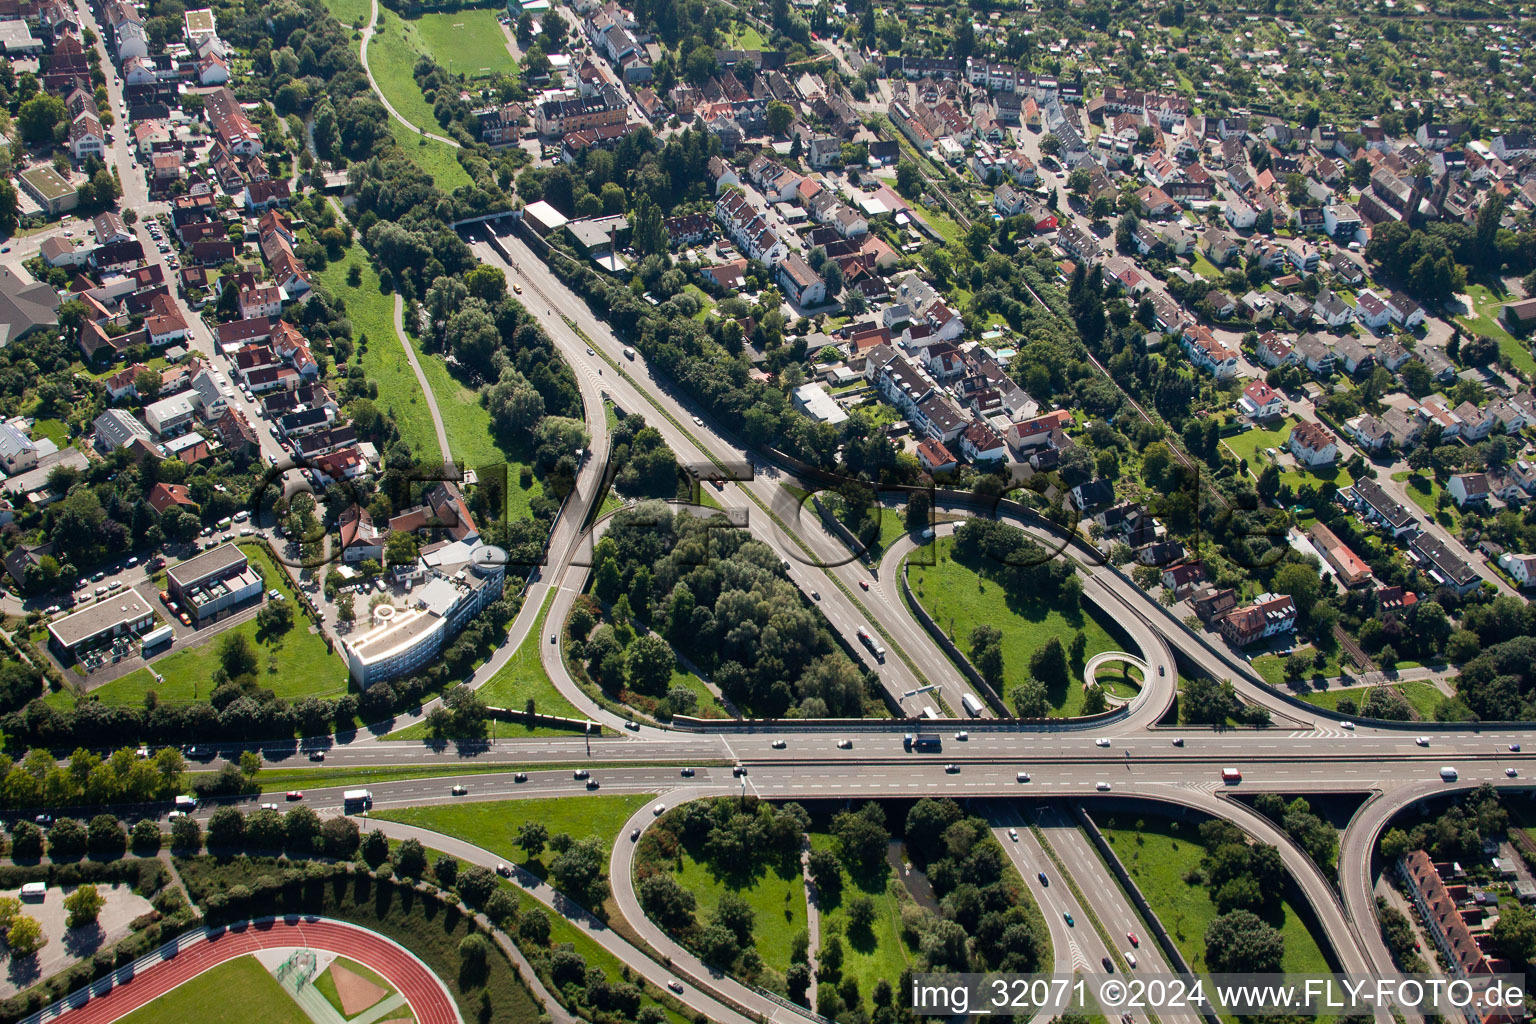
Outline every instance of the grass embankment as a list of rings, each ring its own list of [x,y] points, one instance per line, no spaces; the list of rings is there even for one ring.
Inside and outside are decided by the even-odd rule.
[[[842,935],[845,953],[842,968],[843,977],[856,977],[861,993],[872,993],[878,980],[899,978],[903,970],[912,966],[917,954],[902,938],[901,909],[895,887],[901,885],[888,863],[882,861],[878,870],[867,872],[851,872],[847,864],[843,864],[843,889],[836,898],[824,899],[819,911],[822,936],[835,932]],[[874,903],[876,915],[867,933],[852,928],[848,919],[848,907],[852,899],[861,895],[868,896]],[[827,833],[811,832],[810,839],[813,850],[836,849],[834,837]]]
[[[582,795],[577,796],[467,804],[447,804],[373,812],[373,816],[434,831],[468,842],[496,854],[508,863],[517,863],[542,879],[548,871],[545,862],[551,855],[547,850],[538,858],[531,857],[516,845],[518,828],[527,821],[543,823],[551,837],[564,832],[577,841],[596,836],[609,849],[626,820],[655,796],[651,794],[603,795]]]
[[[534,626],[507,662],[479,692],[482,699],[491,706],[522,710],[531,699],[538,713],[576,718],[585,717],[556,687],[541,661],[541,644],[546,644],[546,622],[555,591],[552,587],[546,594]]]
[[[517,65],[506,48],[506,38],[498,21],[499,8],[465,8],[451,11],[426,13],[402,21],[403,34],[408,45],[417,52],[429,56],[451,74],[463,74],[471,79],[491,77],[496,74],[515,74]]]
[[[1528,344],[1512,336],[1504,327],[1501,318],[1503,304],[1516,298],[1506,293],[1502,298],[1483,284],[1469,284],[1466,293],[1472,302],[1474,315],[1456,318],[1475,333],[1490,336],[1498,342],[1501,354],[1514,366],[1528,376],[1536,374],[1536,358],[1533,358]]]
[[[214,688],[212,676],[219,663],[218,651],[225,632],[244,633],[254,644],[258,653],[257,675],[260,684],[288,701],[308,696],[336,697],[347,691],[347,668],[339,655],[329,651],[311,621],[295,606],[293,626],[286,632],[272,638],[261,632],[254,617],[200,644],[153,660],[152,666],[164,679],[157,682],[147,668],[133,671],[90,692],[105,703],[141,705],[146,693],[153,689],[164,703],[188,703],[208,698]],[[253,542],[239,545],[262,575],[265,587],[278,589],[291,604],[296,600],[288,577],[263,544]],[[50,696],[55,703],[71,699],[66,690]]]
[[[264,1024],[309,1024],[309,1017],[254,956],[244,956],[216,966],[120,1019],[119,1024],[182,1024],[191,1020],[203,1024],[247,1024],[252,1020]]]
[[[426,456],[435,455],[438,450],[430,414],[419,385],[394,331],[393,296],[381,292],[379,279],[364,250],[356,243],[347,248],[342,259],[330,262],[318,275],[328,291],[343,302],[352,327],[356,351],[354,357],[363,369],[367,379],[378,388],[377,405],[389,413],[402,437],[414,452]],[[349,269],[357,266],[360,276],[356,287],[348,283]]]
[[[1186,883],[1185,876],[1199,867],[1206,850],[1200,842],[1196,824],[1150,815],[1119,814],[1099,821],[1102,832],[1195,973],[1208,971],[1204,958],[1206,929],[1219,915],[1208,887]],[[1289,901],[1282,901],[1269,923],[1283,933],[1285,948],[1281,967],[1285,973],[1325,973],[1330,970],[1320,944]]]
[[[765,964],[780,972],[788,970],[791,941],[794,935],[807,928],[807,910],[803,877],[798,862],[770,865],[756,865],[751,873],[722,873],[683,850],[678,855],[682,867],[673,873],[682,886],[694,894],[697,901],[696,915],[699,921],[712,920],[723,893],[733,892],[743,897],[753,909],[755,916],[754,943]]]
[[[1002,690],[1004,697],[1028,678],[1029,659],[1035,650],[1054,636],[1068,646],[1076,630],[1083,630],[1087,641],[1085,659],[1120,647],[1089,606],[1064,611],[1040,601],[1022,602],[1008,599],[1001,585],[982,577],[977,571],[952,559],[953,537],[943,537],[936,540],[936,564],[928,566],[911,561],[910,583],[914,594],[941,628],[945,629],[962,649],[968,649],[970,632],[979,625],[992,625],[1001,630],[1005,681]],[[1083,694],[1080,675],[1070,675],[1066,686],[1049,691],[1053,717],[1070,717],[1082,714]]]
[[[1423,681],[1411,681],[1391,684],[1387,687],[1397,693],[1426,720],[1433,720],[1436,708],[1447,697],[1431,684]],[[1319,707],[1337,711],[1339,702],[1345,698],[1354,700],[1357,708],[1361,706],[1372,687],[1359,686],[1313,690],[1297,694],[1299,699]]]

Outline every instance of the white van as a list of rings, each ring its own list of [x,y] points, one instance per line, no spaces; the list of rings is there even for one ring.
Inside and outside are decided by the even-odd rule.
[[[20,896],[23,901],[41,901],[45,899],[47,888],[46,883],[38,881],[24,884],[20,890]]]
[[[1129,966],[1133,969],[1137,968],[1138,962],[1134,952],[1128,950],[1124,952],[1125,959]]]
[[[1445,766],[1441,768],[1439,773],[1442,780],[1448,782],[1457,781],[1459,777],[1458,771],[1455,767],[1449,766]]]

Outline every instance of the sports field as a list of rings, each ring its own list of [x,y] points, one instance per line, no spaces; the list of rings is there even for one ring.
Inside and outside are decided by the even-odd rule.
[[[243,956],[213,968],[120,1019],[118,1024],[241,1024],[310,1024],[308,1016],[254,956]]]

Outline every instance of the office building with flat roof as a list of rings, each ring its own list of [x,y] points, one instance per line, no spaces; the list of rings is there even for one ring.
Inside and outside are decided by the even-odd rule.
[[[224,544],[172,566],[167,573],[167,594],[180,604],[199,626],[218,617],[252,598],[259,598],[263,591],[263,579],[251,566],[245,553],[235,544]]]
[[[106,595],[96,603],[49,624],[50,644],[60,656],[73,659],[93,649],[105,646],[115,639],[127,635],[137,635],[152,627],[155,621],[153,609],[147,601],[131,588],[125,588],[117,592]]]

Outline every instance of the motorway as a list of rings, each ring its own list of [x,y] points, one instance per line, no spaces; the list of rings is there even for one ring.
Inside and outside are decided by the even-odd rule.
[[[551,679],[584,715],[617,731],[616,737],[527,739],[438,748],[362,735],[327,745],[326,769],[425,765],[453,771],[453,777],[369,782],[377,807],[613,793],[655,793],[666,802],[747,791],[764,798],[797,800],[935,796],[994,798],[993,825],[1049,920],[1059,963],[1096,972],[1101,956],[1120,957],[1084,919],[1090,908],[1115,938],[1138,928],[1136,915],[1070,820],[1052,809],[1039,819],[1044,835],[1092,906],[1079,906],[1068,887],[1030,882],[1047,858],[1023,816],[1044,802],[1149,799],[1231,818],[1257,840],[1274,844],[1322,923],[1339,964],[1348,970],[1392,972],[1374,917],[1372,862],[1375,838],[1392,814],[1425,797],[1477,786],[1523,787],[1536,766],[1509,745],[1536,743],[1536,728],[1435,731],[1425,749],[1404,729],[1343,726],[1335,715],[1298,709],[1276,698],[1242,662],[1198,639],[1119,573],[1084,557],[1084,592],[1127,632],[1135,652],[1156,674],[1125,713],[1087,730],[1064,722],[1021,726],[945,721],[923,727],[943,736],[943,750],[928,755],[903,751],[900,722],[786,723],[781,729],[732,723],[711,731],[623,730],[623,721],[574,686],[555,646],[536,638]],[[554,593],[544,631],[553,635],[585,585],[592,539],[582,524],[596,502],[610,443],[601,406],[605,392],[620,408],[646,416],[684,464],[753,466],[749,479],[729,482],[717,496],[729,515],[787,561],[789,575],[845,638],[864,625],[876,627],[892,651],[882,662],[856,642],[849,646],[909,716],[958,708],[970,685],[904,606],[897,574],[916,542],[905,536],[872,568],[859,562],[780,486],[797,480],[738,446],[727,429],[655,380],[640,354],[626,359],[623,341],[515,235],[498,236],[510,263],[483,237],[470,238],[475,253],[528,291],[526,305],[574,370],[586,411],[592,452],[551,534],[547,564],[534,571],[506,642],[474,675],[472,686],[488,682],[528,636],[551,587]],[[1231,765],[1244,771],[1240,791],[1369,794],[1341,840],[1342,900],[1315,864],[1277,827],[1228,795],[1219,773]],[[696,963],[648,922],[633,901],[627,839],[620,838],[611,865],[615,896],[631,927],[689,977],[682,999],[711,1019],[735,1023],[749,1014],[784,1020],[802,1015]],[[1278,724],[1266,731],[1159,728],[1178,677],[1175,654],[1217,679],[1232,680],[1243,700],[1269,708]],[[585,925],[596,939],[645,978],[664,985],[672,973],[609,929]],[[154,212],[120,133],[112,148],[125,182],[124,207]],[[305,802],[323,813],[340,813],[342,786],[306,787]],[[541,901],[577,920],[582,911],[533,879],[516,880]],[[475,862],[495,864],[495,856],[444,836],[432,836],[429,844]],[[264,748],[268,764],[317,768],[289,743]],[[1053,548],[1062,534],[1033,519],[1009,519]],[[480,764],[529,765],[526,783],[507,772],[457,774]],[[212,356],[212,337],[191,314],[193,348]],[[571,776],[571,764],[590,764],[600,788],[593,791]],[[1166,966],[1146,940],[1137,953],[1147,971]],[[1455,783],[1439,779],[1442,764],[1459,769]],[[735,763],[748,769],[739,781],[720,765]],[[108,86],[114,110],[121,107],[121,88]],[[281,454],[263,430],[263,453]],[[410,834],[403,826],[383,825],[387,835]],[[691,780],[678,774],[681,765],[698,766]],[[461,798],[448,795],[454,782],[468,789]],[[625,830],[650,820],[648,807]],[[82,2],[81,15],[103,36]]]

